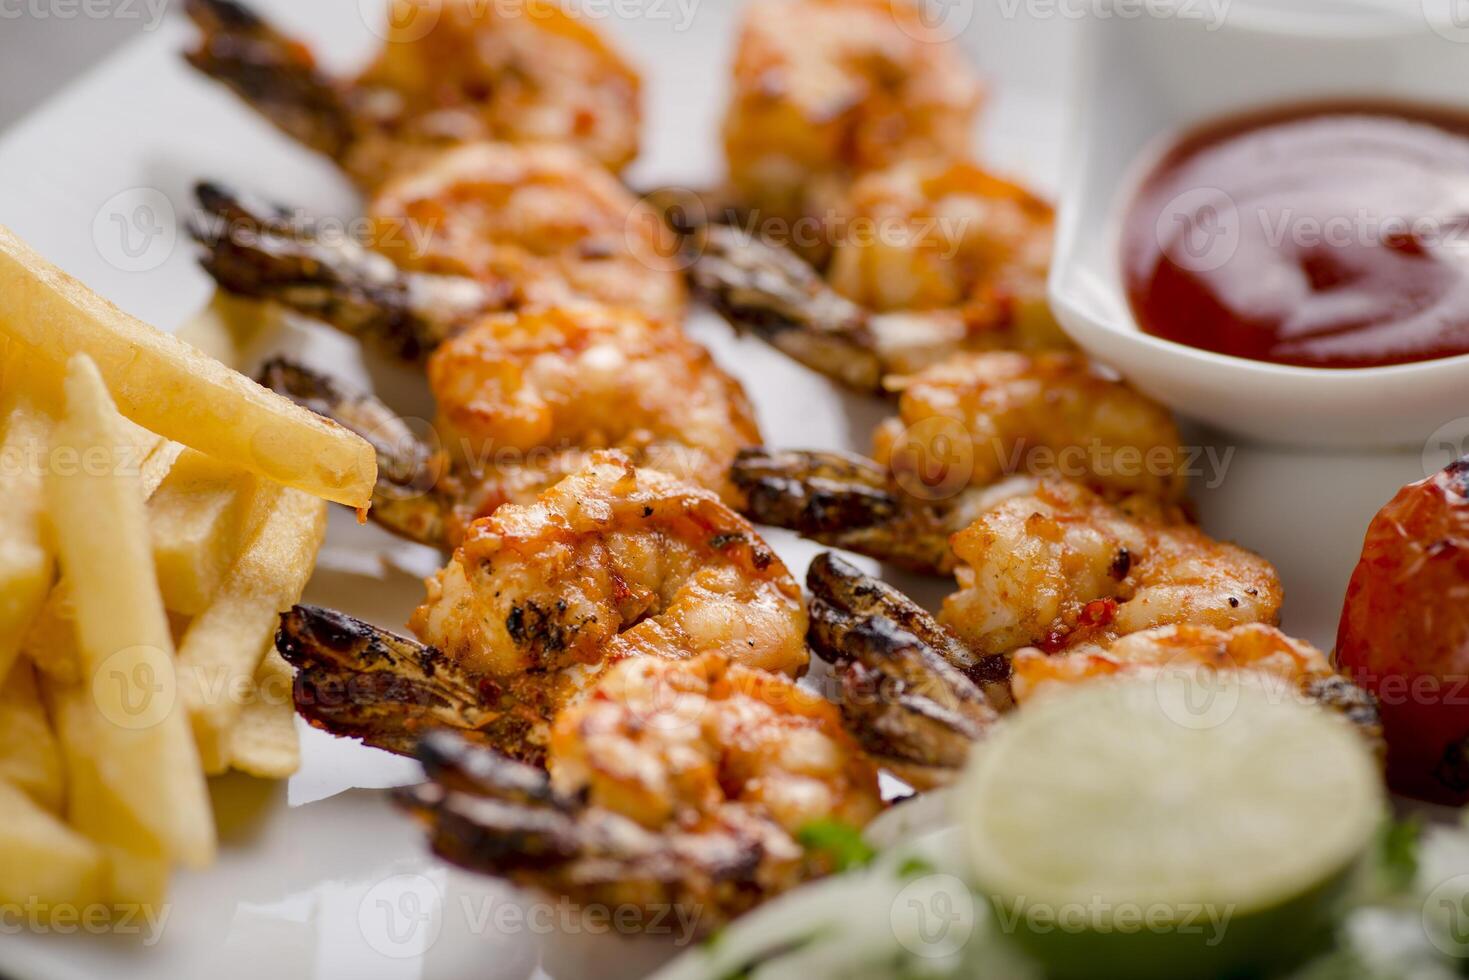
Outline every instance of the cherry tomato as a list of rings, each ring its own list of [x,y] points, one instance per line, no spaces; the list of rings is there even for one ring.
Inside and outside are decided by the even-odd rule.
[[[1450,805],[1469,803],[1469,460],[1468,456],[1432,477],[1404,488],[1378,514],[1368,528],[1362,556],[1348,587],[1335,655],[1340,668],[1379,698],[1388,750],[1388,779],[1395,792]]]

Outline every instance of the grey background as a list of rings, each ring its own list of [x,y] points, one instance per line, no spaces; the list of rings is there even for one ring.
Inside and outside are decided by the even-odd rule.
[[[0,5],[0,48],[0,131],[8,126],[118,46],[143,32],[146,19],[122,19],[114,17],[61,19],[54,16],[37,17],[27,12],[16,18],[10,14],[27,10],[30,6],[29,0],[14,0]]]

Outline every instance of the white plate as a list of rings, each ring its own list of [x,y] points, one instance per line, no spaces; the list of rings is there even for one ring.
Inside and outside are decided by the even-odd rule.
[[[306,730],[303,770],[285,790],[232,777],[216,788],[256,804],[229,821],[219,866],[205,874],[178,874],[166,927],[154,945],[122,937],[6,935],[0,941],[0,973],[17,978],[309,977],[402,978],[526,977],[536,973],[541,927],[499,912],[512,893],[494,884],[450,871],[427,856],[420,834],[375,792],[341,790],[411,782],[413,765]],[[171,237],[197,177],[221,179],[327,215],[354,215],[355,196],[330,165],[295,146],[225,93],[190,73],[178,55],[190,36],[186,25],[172,19],[64,92],[0,139],[0,218],[54,260],[129,311],[173,330],[205,304],[212,289],[185,240]],[[1309,456],[1199,442],[1227,464],[1196,489],[1208,528],[1263,552],[1279,565],[1287,586],[1286,628],[1329,647],[1344,587],[1369,518],[1400,484],[1425,475],[1420,456]],[[645,0],[643,20],[612,24],[649,76],[648,151],[633,180],[709,183],[718,176],[718,126],[735,4],[698,2],[688,31],[651,13],[689,8],[666,0]],[[963,37],[996,91],[983,135],[986,158],[1047,190],[1055,185],[1074,20],[1028,18],[1025,4],[947,4],[972,19]],[[690,327],[748,387],[773,445],[863,449],[885,406],[836,394],[824,381],[705,315]],[[423,592],[414,577],[434,569],[434,554],[402,546],[337,514],[309,598],[399,629]],[[255,0],[262,11],[319,43],[330,64],[346,64],[366,54],[373,40],[354,0]],[[369,376],[353,345],[323,330],[303,338],[363,381]],[[596,976],[616,965],[633,975],[650,952],[621,943],[598,954]],[[818,549],[781,532],[770,541],[799,575]],[[587,975],[565,959],[578,945],[554,933],[545,972],[563,976]],[[898,583],[937,598],[943,585],[900,578]],[[589,11],[626,5],[582,4]]]

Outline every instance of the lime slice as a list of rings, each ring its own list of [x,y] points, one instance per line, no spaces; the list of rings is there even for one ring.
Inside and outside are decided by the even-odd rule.
[[[1042,961],[1054,977],[1198,978],[1255,974],[1305,953],[1322,937],[1331,900],[1371,841],[1387,810],[1379,769],[1366,743],[1340,719],[1243,675],[1212,674],[1205,692],[1198,676],[1169,672],[1085,685],[1035,701],[1017,712],[977,750],[955,798],[976,881],[996,911],[996,925]]]

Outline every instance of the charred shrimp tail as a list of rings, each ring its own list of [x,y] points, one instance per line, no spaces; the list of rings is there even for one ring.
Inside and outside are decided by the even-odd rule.
[[[292,138],[334,159],[342,159],[356,139],[359,128],[347,87],[320,71],[308,47],[278,31],[249,8],[232,0],[186,0],[184,11],[202,32],[198,45],[184,56],[193,67],[231,90]]]
[[[457,504],[464,494],[442,453],[433,452],[394,411],[372,396],[345,392],[333,379],[280,357],[265,363],[260,372],[260,383],[302,406],[361,435],[376,451],[379,472],[369,516],[382,527],[408,540],[440,548],[450,546],[459,523]]]
[[[470,672],[438,650],[331,610],[299,605],[282,615],[275,648],[298,670],[294,691],[297,711],[315,727],[402,755],[413,755],[426,732],[451,728],[475,744],[524,744],[514,738],[522,727],[512,710],[503,710],[499,687],[488,677]]]
[[[809,640],[814,652],[837,668],[841,707],[849,729],[876,760],[919,790],[949,783],[963,767],[971,747],[999,717],[986,695],[986,688],[1004,696],[1007,668],[1002,659],[977,658],[911,600],[833,555],[825,553],[812,562],[807,584],[813,594]]]
[[[947,539],[959,527],[951,527],[952,501],[923,502],[904,495],[885,468],[860,456],[845,453],[754,449],[742,450],[732,467],[731,478],[746,500],[745,513],[758,523],[789,529],[821,543],[873,557],[920,573],[943,574],[954,564]]]
[[[760,893],[755,874],[765,853],[757,840],[733,830],[715,833],[653,832],[629,819],[554,791],[547,773],[472,744],[456,732],[436,732],[423,739],[419,753],[430,782],[396,791],[395,799],[427,828],[435,854],[458,866],[593,903],[639,905],[649,910],[676,904],[698,911],[697,932],[706,933],[757,902]]]
[[[380,343],[396,356],[418,362],[482,312],[505,307],[507,293],[466,278],[403,272],[384,256],[371,251],[347,234],[327,234],[313,221],[292,215],[278,206],[250,199],[218,183],[202,182],[195,188],[201,211],[189,229],[204,250],[202,265],[223,289],[237,295],[278,302],[301,313],[323,321],[348,334]]]
[[[730,225],[707,224],[693,230],[692,249],[697,258],[690,271],[694,288],[735,327],[749,330],[800,363],[857,390],[880,393],[886,370],[867,311],[836,293],[810,265],[785,248],[773,245]]]

